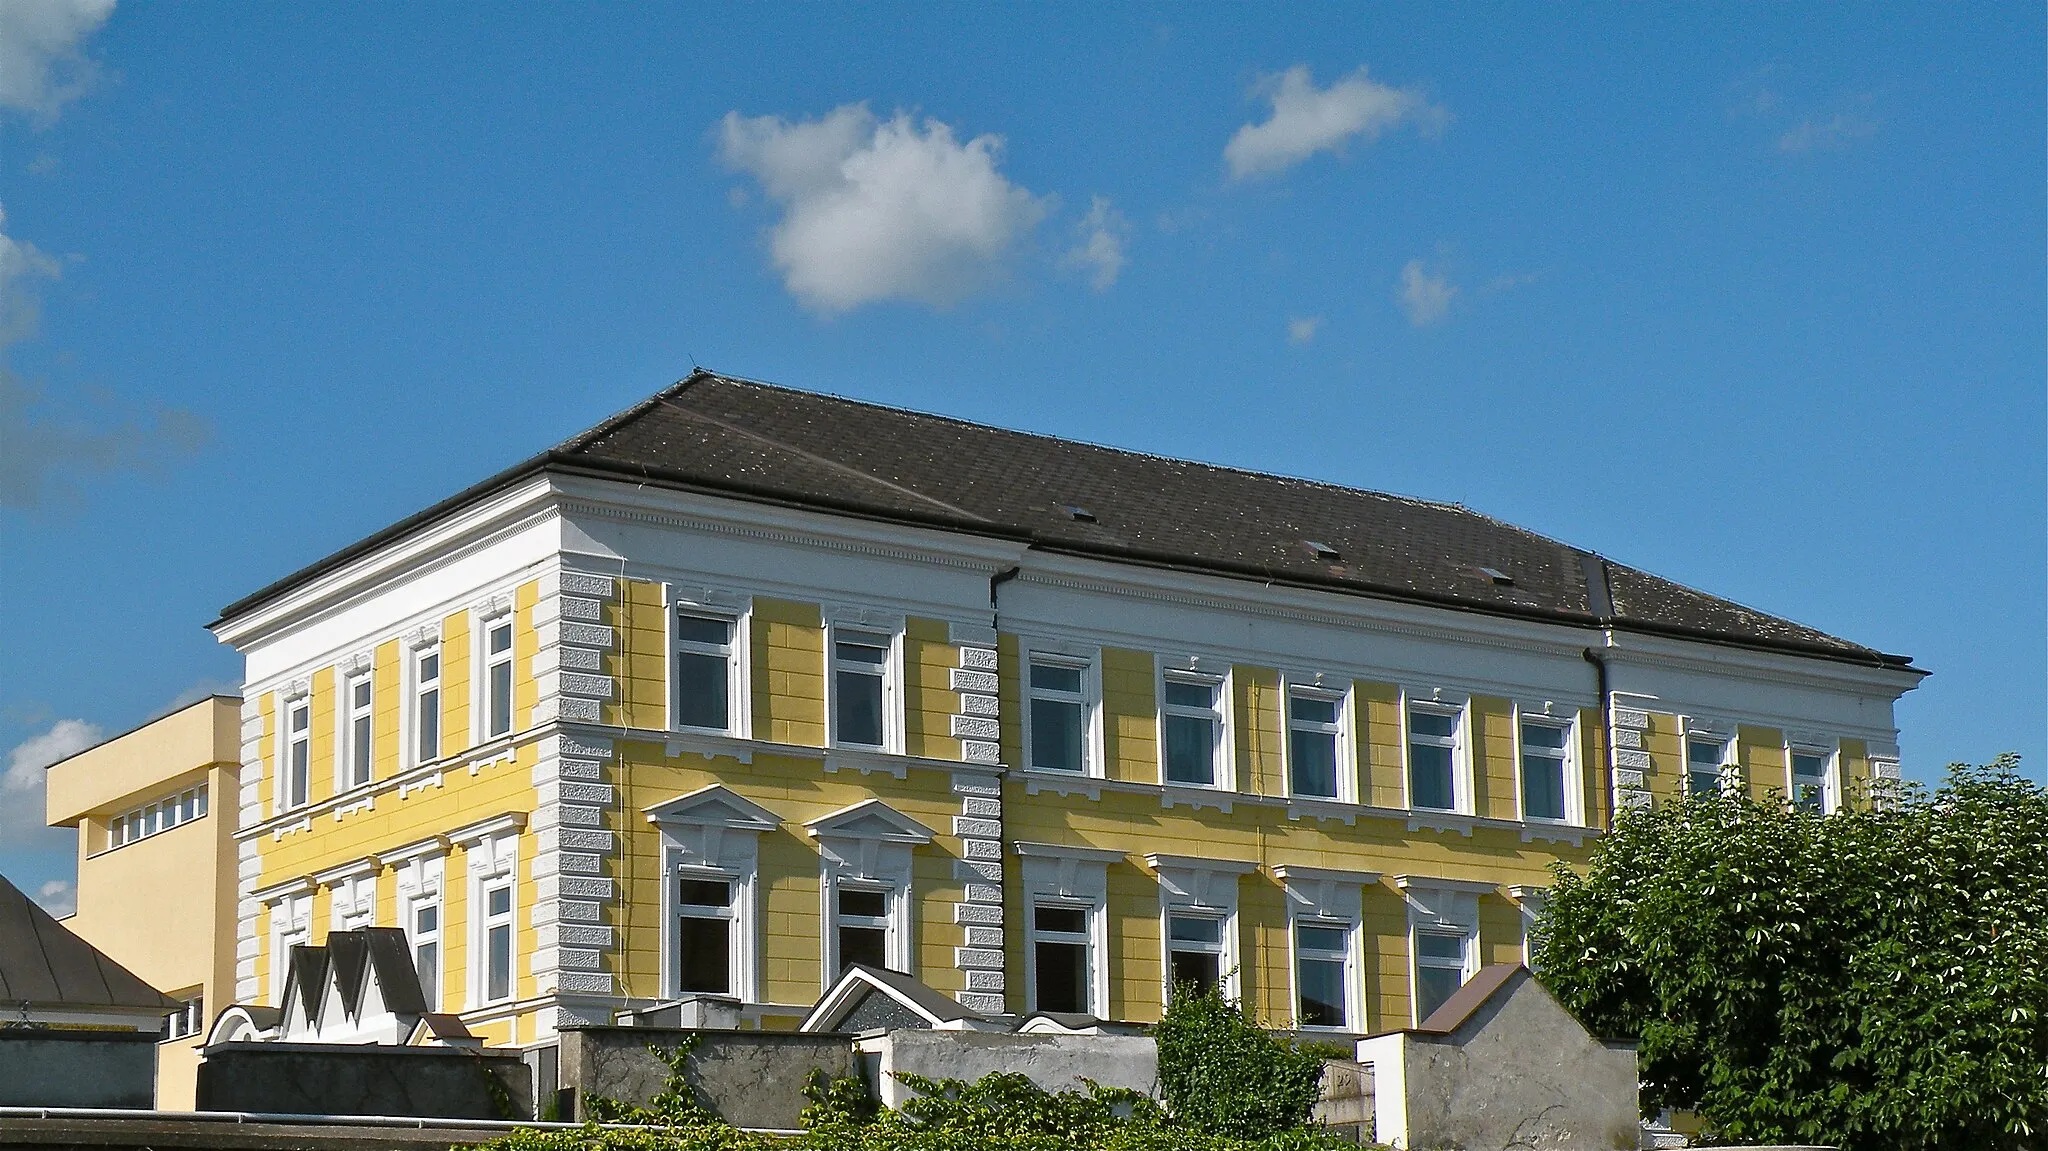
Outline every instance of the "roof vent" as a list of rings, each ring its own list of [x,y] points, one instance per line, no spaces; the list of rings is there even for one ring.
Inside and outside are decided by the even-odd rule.
[[[1477,570],[1487,576],[1495,585],[1505,587],[1512,587],[1516,584],[1514,578],[1501,570],[1491,567],[1481,566]]]
[[[1096,515],[1086,508],[1078,505],[1062,505],[1062,510],[1075,521],[1090,523],[1098,522]]]
[[[1305,539],[1303,542],[1319,561],[1334,562],[1341,560],[1341,554],[1334,548],[1327,544],[1314,540]]]

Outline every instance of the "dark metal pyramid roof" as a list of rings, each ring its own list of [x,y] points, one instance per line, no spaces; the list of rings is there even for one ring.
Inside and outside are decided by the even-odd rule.
[[[98,1008],[138,1008],[169,1011],[178,1005],[68,929],[5,878],[0,875],[0,1004],[41,1006],[83,1010]]]

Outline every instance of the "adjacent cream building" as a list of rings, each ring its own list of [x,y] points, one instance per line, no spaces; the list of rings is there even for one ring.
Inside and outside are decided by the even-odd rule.
[[[198,1051],[212,1012],[230,1002],[234,988],[236,830],[233,803],[240,766],[240,699],[214,695],[49,767],[46,779],[47,821],[53,826],[72,826],[80,832],[76,912],[64,926],[182,1005],[167,1016],[158,1056],[157,1107],[173,1111],[193,1107]],[[230,797],[224,813],[215,808],[220,796]]]

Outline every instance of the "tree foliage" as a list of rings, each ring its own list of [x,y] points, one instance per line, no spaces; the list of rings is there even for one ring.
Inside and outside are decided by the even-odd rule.
[[[1790,809],[1781,797],[1711,796],[1627,813],[1599,842],[1585,875],[1558,865],[1534,964],[1546,985],[1596,1033],[1639,1039],[1646,1111],[1668,1106],[1693,1110],[1726,1140],[1834,1144],[1851,1149],[2018,1150],[2048,1143],[2048,791],[2019,775],[2017,757],[2007,755],[1986,766],[1954,765],[1936,792],[1899,784],[1826,817]]]
[[[1240,1006],[1215,991],[1179,988],[1154,1033],[1158,1048],[1160,1091],[1170,1112],[1184,1124],[1212,1133],[1243,1139],[1260,1139],[1306,1123],[1319,1097],[1323,1064],[1330,1051],[1283,1042],[1255,1025]]]

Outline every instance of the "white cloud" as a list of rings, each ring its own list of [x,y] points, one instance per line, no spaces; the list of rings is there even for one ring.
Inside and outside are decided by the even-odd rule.
[[[39,320],[39,299],[33,285],[36,280],[59,277],[62,266],[54,259],[27,242],[14,239],[5,233],[6,221],[4,207],[0,207],[0,349],[31,335]]]
[[[1077,245],[1063,254],[1061,266],[1091,269],[1091,286],[1097,292],[1105,291],[1114,284],[1126,262],[1124,246],[1130,230],[1128,221],[1107,197],[1097,195],[1092,198],[1090,212],[1076,225]]]
[[[1369,79],[1363,67],[1326,88],[1316,89],[1308,66],[1297,65],[1280,74],[1261,78],[1252,91],[1269,99],[1272,113],[1263,123],[1242,125],[1226,145],[1223,154],[1234,178],[1242,179],[1279,173],[1319,152],[1341,150],[1353,136],[1371,140],[1407,120],[1427,134],[1441,129],[1450,116],[1442,107],[1430,103],[1414,88],[1396,88]]]
[[[41,884],[35,900],[42,908],[53,916],[60,919],[73,915],[76,910],[76,891],[72,882],[64,880],[51,880]]]
[[[1287,322],[1288,343],[1295,345],[1301,345],[1311,342],[1316,336],[1325,319],[1322,315],[1304,317],[1292,317]]]
[[[1841,113],[1825,118],[1807,118],[1781,134],[1776,141],[1777,150],[1782,154],[1801,155],[1817,150],[1832,150],[1846,147],[1853,141],[1874,135],[1879,125],[1874,121],[1847,113]]]
[[[752,175],[784,214],[770,231],[770,253],[790,292],[808,307],[830,314],[880,300],[905,299],[946,307],[1000,277],[1009,250],[1040,223],[1049,206],[997,171],[1002,138],[988,133],[959,144],[950,125],[928,118],[920,125],[904,112],[880,121],[863,105],[846,105],[820,119],[792,122],[776,116],[746,118],[732,111],[721,122],[719,157],[730,168]]]
[[[44,785],[46,767],[97,744],[103,735],[100,728],[81,719],[59,719],[47,731],[24,740],[10,752],[5,773],[0,775],[0,848],[14,849],[47,846],[52,836],[45,822]]]
[[[115,7],[115,0],[7,0],[0,4],[0,106],[26,113],[41,126],[54,120],[64,103],[84,93],[97,76],[97,66],[80,52],[84,41],[106,22]]]
[[[1402,270],[1396,298],[1411,324],[1417,327],[1432,325],[1445,319],[1458,289],[1443,272],[1430,273],[1421,259],[1409,260]]]

